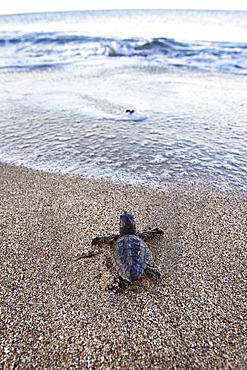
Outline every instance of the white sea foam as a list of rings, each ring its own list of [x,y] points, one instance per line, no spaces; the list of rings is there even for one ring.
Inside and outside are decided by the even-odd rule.
[[[235,22],[238,32],[245,23],[246,14],[194,12],[164,12],[157,18],[157,13],[124,13],[135,24],[140,17],[147,22],[162,22],[170,14],[169,23],[179,20],[176,32],[180,32],[180,37],[170,34],[156,34],[158,27],[145,29],[150,35],[142,33],[145,28],[136,28],[130,38],[123,34],[120,38],[113,26],[111,35],[107,33],[103,23],[95,31],[93,19],[103,20],[102,13],[82,13],[92,21],[77,28],[81,14],[57,14],[2,17],[1,27],[8,27],[0,36],[0,44],[3,48],[0,91],[1,111],[0,160],[46,170],[92,177],[107,177],[113,180],[133,183],[158,184],[164,186],[168,183],[215,183],[225,189],[235,186],[246,189],[247,172],[246,137],[247,132],[246,109],[247,92],[245,71],[246,61],[246,44],[240,44],[239,32],[236,43],[232,44],[233,39],[218,39],[215,45],[209,37],[203,41],[187,40],[179,41],[193,23],[191,19],[192,14],[201,20],[205,16],[198,34],[208,29],[210,22],[219,22],[227,16],[232,17],[227,27]],[[116,21],[123,13],[113,13]],[[112,16],[105,12],[106,16],[114,23]]]

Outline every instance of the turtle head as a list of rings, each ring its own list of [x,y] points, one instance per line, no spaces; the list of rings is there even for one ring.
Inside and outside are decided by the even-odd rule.
[[[120,217],[120,234],[121,236],[125,235],[129,235],[136,234],[136,228],[133,216],[127,212],[125,211]]]

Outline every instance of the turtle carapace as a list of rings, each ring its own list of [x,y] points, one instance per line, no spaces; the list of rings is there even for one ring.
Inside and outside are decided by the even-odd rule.
[[[136,233],[136,228],[133,216],[125,211],[120,217],[120,234],[103,237],[97,237],[92,240],[92,245],[97,245],[104,241],[108,241],[113,243],[113,249],[112,247],[114,265],[118,273],[119,279],[118,288],[124,289],[126,286],[124,281],[132,282],[138,279],[144,272],[144,271],[156,276],[160,276],[159,272],[147,266],[149,255],[149,250],[147,245],[143,240],[152,235],[163,234],[163,231],[157,228],[140,233]]]

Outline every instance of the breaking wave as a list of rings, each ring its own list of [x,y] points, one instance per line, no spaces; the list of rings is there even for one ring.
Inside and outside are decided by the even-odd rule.
[[[31,32],[27,33],[17,32],[5,32],[0,32],[0,48],[1,52],[0,69],[25,68],[41,68],[54,67],[69,64],[73,64],[100,58],[136,58],[171,66],[196,68],[204,70],[212,70],[240,74],[247,74],[247,43],[199,41],[192,42],[184,41],[180,41],[168,38],[155,38],[148,40],[142,38],[120,39],[112,38],[92,37],[60,32]]]

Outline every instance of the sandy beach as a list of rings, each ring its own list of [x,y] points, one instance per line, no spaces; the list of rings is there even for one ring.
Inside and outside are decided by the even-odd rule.
[[[165,191],[38,171],[0,163],[1,263],[1,369],[245,369],[246,363],[246,223],[247,198],[244,192],[225,193],[208,189],[170,187]],[[134,215],[139,232],[156,226],[164,230],[164,236],[155,238],[148,242],[151,253],[150,263],[160,269],[161,279],[145,275],[118,295],[109,289],[113,283],[114,276],[109,249],[105,248],[101,253],[87,258],[80,258],[94,253],[90,245],[92,237],[118,232],[119,216],[126,209]]]

